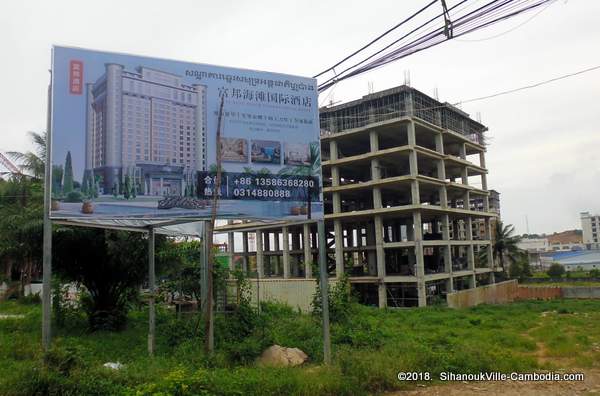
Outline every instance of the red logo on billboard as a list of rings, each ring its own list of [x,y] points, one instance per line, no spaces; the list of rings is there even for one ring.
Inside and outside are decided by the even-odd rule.
[[[78,60],[71,60],[69,67],[69,90],[70,94],[82,95],[83,79],[83,62]]]

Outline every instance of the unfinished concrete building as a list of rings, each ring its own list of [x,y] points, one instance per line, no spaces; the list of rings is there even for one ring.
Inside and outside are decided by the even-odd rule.
[[[447,292],[494,283],[494,265],[491,254],[485,254],[491,247],[491,221],[497,215],[490,210],[485,153],[484,126],[459,109],[447,103],[441,103],[411,87],[402,86],[365,96],[361,99],[340,105],[321,109],[321,142],[329,273],[333,279],[346,274],[361,303],[382,307],[425,306],[443,300]],[[314,288],[312,265],[318,258],[316,224],[302,223],[265,225],[241,223],[220,227],[221,232],[228,232],[228,244],[232,262],[261,279],[280,279],[274,297],[293,303]],[[255,238],[255,250],[249,249],[248,236]],[[472,231],[483,227],[483,233]]]

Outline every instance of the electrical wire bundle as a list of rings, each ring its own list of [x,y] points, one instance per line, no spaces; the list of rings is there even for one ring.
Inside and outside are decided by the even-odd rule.
[[[381,40],[393,33],[432,7],[439,0],[433,0],[418,11],[395,26],[386,31],[364,46],[341,60],[334,65],[314,76],[316,78],[326,75],[331,76],[318,84],[318,91],[322,92],[343,80],[362,74],[451,39],[465,35],[490,26],[523,13],[548,5],[557,0],[492,0],[476,8],[472,7],[479,0],[463,0],[448,8],[445,0],[440,0],[443,11],[423,23],[394,39],[389,43],[378,49],[374,45],[381,45]],[[369,49],[375,51],[356,63],[357,55]],[[344,68],[340,72],[336,72],[336,68]]]

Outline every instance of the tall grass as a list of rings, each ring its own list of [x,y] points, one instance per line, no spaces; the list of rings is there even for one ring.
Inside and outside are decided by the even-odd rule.
[[[348,319],[331,324],[334,362],[329,368],[319,364],[322,358],[321,328],[317,318],[296,312],[282,305],[265,304],[259,317],[249,313],[216,318],[217,353],[207,357],[202,351],[202,334],[197,332],[196,317],[179,320],[170,312],[159,309],[157,351],[153,359],[146,354],[147,316],[146,311],[132,311],[128,329],[118,333],[104,332],[88,333],[82,313],[72,312],[66,317],[66,328],[55,329],[54,348],[48,355],[41,352],[40,345],[41,312],[39,306],[7,302],[0,304],[0,313],[25,314],[25,319],[0,319],[0,395],[56,394],[104,394],[149,395],[153,394],[308,395],[368,394],[412,386],[396,380],[397,371],[428,371],[434,377],[443,370],[464,373],[486,371],[527,371],[551,368],[596,367],[600,361],[600,301],[555,300],[522,302],[500,306],[482,306],[461,310],[434,307],[408,310],[381,310],[355,305]],[[254,360],[266,347],[273,344],[300,348],[310,356],[309,364],[296,368],[265,368],[254,365]],[[101,366],[108,361],[125,363],[124,370],[114,371]],[[543,345],[545,358],[541,360],[539,345]]]

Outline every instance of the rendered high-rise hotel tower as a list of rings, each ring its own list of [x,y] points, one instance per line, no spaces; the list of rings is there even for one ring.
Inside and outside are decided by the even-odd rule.
[[[206,170],[206,87],[202,85],[185,85],[181,76],[143,66],[136,68],[135,72],[127,71],[122,65],[110,63],[105,65],[105,73],[94,83],[86,84],[87,105],[86,132],[86,178],[93,176],[99,183],[101,194],[120,193],[127,177],[139,195],[182,195],[190,191],[197,171]]]

